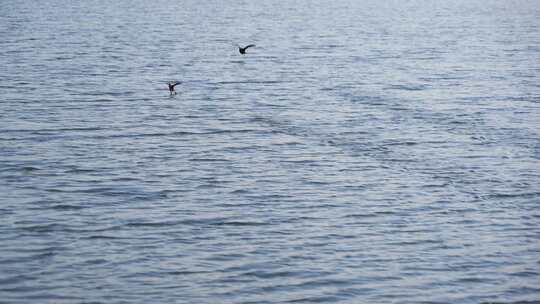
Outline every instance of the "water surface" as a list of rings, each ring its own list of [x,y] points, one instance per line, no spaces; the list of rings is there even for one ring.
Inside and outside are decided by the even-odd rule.
[[[523,303],[540,300],[540,123],[540,1],[344,1],[160,1],[22,1],[3,1],[0,16],[0,300],[4,303],[477,303],[488,302]],[[181,80],[177,96],[169,97],[166,81]],[[257,44],[241,57],[235,45]]]

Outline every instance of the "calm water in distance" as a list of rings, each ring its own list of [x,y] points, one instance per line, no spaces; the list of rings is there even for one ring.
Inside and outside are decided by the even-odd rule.
[[[0,2],[0,303],[261,303],[539,303],[540,294],[540,1],[517,0],[427,1],[422,0],[172,1],[35,1],[24,0]],[[166,81],[182,81],[176,96],[169,96]],[[257,44],[242,57],[236,45]]]

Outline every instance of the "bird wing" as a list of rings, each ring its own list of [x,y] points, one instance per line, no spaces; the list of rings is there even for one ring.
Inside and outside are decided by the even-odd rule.
[[[251,45],[247,45],[247,46],[243,48],[246,49],[251,47],[255,47],[257,45],[253,44],[249,44]]]
[[[181,82],[176,82],[171,85],[174,87],[179,84],[181,84]]]

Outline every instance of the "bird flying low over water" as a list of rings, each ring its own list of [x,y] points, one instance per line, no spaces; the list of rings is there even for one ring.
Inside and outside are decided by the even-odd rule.
[[[240,54],[245,54],[247,49],[251,47],[255,47],[255,45],[253,44],[249,44],[251,45],[248,45],[242,48],[243,47],[238,46],[238,47]]]
[[[170,82],[169,81],[168,86],[170,93],[170,95],[176,94],[175,87],[177,85],[182,83],[180,82]]]

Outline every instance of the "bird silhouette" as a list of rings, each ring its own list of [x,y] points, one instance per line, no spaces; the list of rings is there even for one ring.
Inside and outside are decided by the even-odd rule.
[[[251,47],[255,47],[255,45],[253,44],[249,44],[251,45],[248,45],[242,48],[243,47],[238,46],[238,47],[240,54],[243,54],[241,55],[245,54],[247,49]]]
[[[182,83],[180,82],[170,82],[169,81],[168,86],[170,93],[170,95],[176,94],[175,87],[177,85]]]

